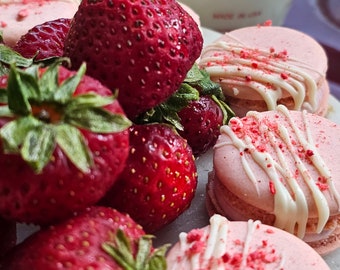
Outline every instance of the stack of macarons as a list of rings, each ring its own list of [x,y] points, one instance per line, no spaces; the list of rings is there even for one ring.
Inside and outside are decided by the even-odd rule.
[[[206,70],[210,75],[212,80],[221,84],[224,93],[230,106],[238,116],[243,116],[250,110],[261,111],[274,110],[278,104],[282,104],[292,110],[303,110],[320,115],[325,115],[328,108],[329,86],[326,79],[327,63],[327,57],[324,50],[316,40],[300,31],[278,26],[254,26],[239,29],[226,33],[203,50],[200,62],[200,67]]]
[[[287,231],[306,241],[321,254],[325,254],[340,246],[340,229],[339,225],[340,211],[340,154],[340,126],[323,117],[303,111],[288,110],[285,106],[279,105],[276,110],[261,112],[252,111],[242,118],[236,117],[230,120],[229,124],[221,128],[221,134],[214,148],[213,159],[213,171],[210,175],[207,186],[207,208],[210,214],[218,213],[234,220],[261,220],[264,224],[272,225]]]
[[[167,265],[169,270],[197,270],[218,269],[222,270],[229,269],[287,269],[291,270],[312,269],[319,270],[330,269],[319,254],[303,241],[284,231],[271,226],[265,225],[258,221],[231,222],[219,215],[213,215],[210,219],[210,225],[203,228],[193,230],[187,233],[180,233],[179,240],[172,248],[167,255]]]

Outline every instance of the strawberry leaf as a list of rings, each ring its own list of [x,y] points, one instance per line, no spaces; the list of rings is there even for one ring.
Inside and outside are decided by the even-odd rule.
[[[7,92],[5,89],[1,89],[0,87],[0,104],[7,104],[8,101],[8,97]]]
[[[39,84],[39,89],[40,97],[38,101],[42,102],[47,100],[51,100],[51,97],[59,90],[58,87],[58,68],[55,67],[57,67],[59,63],[55,62],[43,73],[39,80],[37,80]],[[73,91],[76,89],[72,89]]]
[[[171,124],[177,128],[177,129],[182,130],[183,128],[180,122],[180,119],[177,113],[183,108],[187,106],[190,101],[199,99],[199,92],[193,87],[183,82],[179,89],[166,101],[160,104],[147,112],[139,118],[138,117],[137,122],[142,123],[151,123],[156,122],[161,123],[166,122]]]
[[[110,242],[103,243],[102,247],[106,253],[107,252],[123,269],[128,270],[133,270],[134,259],[132,254],[131,245],[128,239],[122,230],[118,230],[116,235],[115,242],[113,243],[108,243]]]
[[[221,100],[224,100],[225,98],[222,91],[221,86],[217,83],[213,82],[210,78],[210,76],[205,70],[201,69],[196,65],[193,65],[192,69],[189,72],[184,82],[188,83],[188,84],[200,91],[200,95],[210,95],[208,96],[214,95]]]
[[[25,58],[23,57],[18,53],[9,47],[3,44],[0,44],[0,76],[3,75],[8,74],[8,67],[9,65],[14,63],[16,66],[21,67],[27,67],[33,64],[33,58]]]
[[[29,103],[27,95],[29,89],[28,84],[23,83],[21,79],[20,73],[18,69],[13,68],[12,64],[11,67],[8,79],[8,91],[7,89],[8,97],[8,103],[9,109],[13,111],[15,113],[21,115],[27,115],[30,113],[31,109],[30,103]],[[23,92],[22,89],[26,89]]]
[[[101,108],[97,108],[89,107],[91,108],[75,109],[65,115],[65,122],[75,126],[89,130],[96,133],[105,133],[118,132],[124,130],[129,127],[131,123],[125,116],[118,114],[112,114],[105,110]]]
[[[39,125],[35,128],[30,130],[26,135],[23,144],[21,148],[21,154],[24,160],[28,162],[28,163],[33,169],[37,173],[41,172],[45,165],[49,162],[55,147],[55,139],[54,139],[56,135],[55,130],[51,125]]]
[[[144,268],[147,270],[166,269],[167,269],[167,263],[166,265],[165,255],[169,246],[170,245],[164,245],[154,250],[149,260],[149,264]]]
[[[103,107],[110,104],[114,101],[116,97],[114,96],[100,96],[93,93],[87,93],[85,94],[79,95],[72,98],[67,104],[67,106],[65,110],[67,115],[68,114],[72,114],[74,110],[85,109],[89,107]]]
[[[102,248],[125,270],[166,270],[166,262],[165,255],[168,245],[165,245],[158,249],[152,250],[152,245],[151,238],[154,236],[148,235],[141,236],[138,242],[138,248],[136,258],[134,258],[131,243],[123,231],[119,229],[116,234],[115,240],[113,243],[109,242],[103,243]]]
[[[64,104],[70,100],[75,90],[80,82],[86,71],[86,66],[84,63],[79,69],[75,76],[72,76],[65,80],[59,87],[56,85],[51,85],[53,92],[55,101]],[[51,75],[54,76],[54,75],[55,74]],[[54,90],[57,89],[57,91]]]
[[[188,72],[184,81],[185,82],[191,84],[196,84],[203,80],[205,76],[203,74],[199,68],[197,64],[194,64],[190,70]]]
[[[93,163],[92,157],[90,152],[88,148],[80,131],[76,128],[69,125],[64,124],[56,126],[57,132],[56,141],[59,146],[63,151],[78,168],[80,170],[85,173],[88,172]]]
[[[224,101],[225,97],[219,84],[211,81],[209,74],[205,70],[201,70],[195,63],[187,74],[185,79],[178,90],[164,102],[151,109],[137,118],[136,123],[144,124],[149,123],[167,123],[172,125],[179,131],[183,131],[183,127],[181,123],[181,120],[178,114],[182,109],[189,105],[190,102],[197,100],[202,96],[211,96],[221,108],[223,112],[225,123],[235,114]]]
[[[19,82],[22,88],[15,91],[17,91],[24,92],[26,96],[27,100],[34,99],[38,99],[40,96],[40,91],[38,83],[37,84],[38,78],[38,74],[39,66],[35,65],[23,70],[17,69]],[[9,87],[7,91],[13,91],[13,89]]]
[[[20,147],[23,143],[27,134],[30,130],[35,128],[40,125],[40,122],[33,117],[27,116],[28,117],[18,118],[4,125],[0,130],[0,136],[2,140],[4,148],[4,153],[20,153]]]
[[[0,117],[12,117],[14,116],[11,111],[8,107],[9,106],[0,106]]]
[[[60,59],[41,71],[41,65],[34,65],[22,70],[11,64],[8,76],[7,89],[0,89],[0,104],[0,116],[12,118],[10,122],[0,128],[0,137],[3,142],[5,153],[20,153],[23,159],[27,161],[36,173],[40,173],[50,160],[56,145],[60,147],[73,164],[84,173],[88,172],[93,165],[92,154],[83,136],[78,127],[89,130],[94,133],[106,133],[119,132],[128,128],[131,124],[130,120],[123,114],[116,114],[104,109],[105,106],[113,103],[116,97],[112,95],[103,97],[93,92],[81,95],[73,95],[83,77],[86,69],[84,65],[74,74],[59,84],[59,66],[66,60]]]
[[[223,124],[227,124],[231,118],[235,116],[235,114],[231,108],[222,100],[218,99],[215,95],[212,95],[212,98],[215,102],[221,109],[223,113]]]

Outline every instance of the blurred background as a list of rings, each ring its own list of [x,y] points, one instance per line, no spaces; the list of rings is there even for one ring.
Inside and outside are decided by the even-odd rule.
[[[334,96],[336,96],[340,101],[340,0],[293,0],[289,11],[284,21],[284,25],[304,32],[315,38],[325,49],[328,56],[328,61],[329,67],[327,76],[331,86],[331,90]]]

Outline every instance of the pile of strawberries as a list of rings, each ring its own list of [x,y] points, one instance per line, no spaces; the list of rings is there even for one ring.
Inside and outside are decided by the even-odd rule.
[[[0,269],[166,269],[165,257],[166,247],[154,249],[149,235],[171,222],[190,206],[197,186],[197,173],[194,156],[202,154],[214,144],[219,133],[219,127],[227,122],[232,113],[224,102],[219,86],[211,82],[208,75],[194,64],[203,47],[202,35],[198,26],[187,12],[174,0],[107,0],[101,1],[83,0],[73,20],[63,18],[34,27],[11,49],[0,43],[0,223],[15,232],[15,223],[37,224],[41,229],[16,247],[14,238],[0,244],[1,260]]]

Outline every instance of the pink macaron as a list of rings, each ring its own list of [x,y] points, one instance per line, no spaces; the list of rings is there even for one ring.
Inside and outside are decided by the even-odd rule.
[[[167,265],[169,270],[230,269],[287,269],[291,270],[296,269],[315,269],[319,270],[330,269],[320,255],[308,245],[300,239],[291,234],[271,226],[265,225],[258,221],[231,222],[222,216],[218,215],[213,215],[210,219],[210,224],[203,228],[193,230],[187,233],[181,233],[178,241],[170,250],[167,256]]]
[[[339,225],[340,211],[340,126],[323,117],[303,111],[296,111],[288,110],[284,105],[279,105],[275,111],[259,112],[252,111],[242,118],[235,117],[231,119],[228,125],[222,127],[220,136],[214,148],[213,157],[213,172],[211,172],[207,186],[207,207],[210,214],[219,213],[233,220],[246,220],[250,219],[259,220],[266,224],[275,226],[294,234],[308,243],[321,254],[325,254],[340,246],[340,229]]]
[[[241,117],[251,110],[259,111],[274,110],[279,103],[293,110],[303,110],[323,116],[327,113],[329,92],[329,86],[325,76],[328,67],[326,53],[319,43],[311,37],[301,32],[289,28],[274,26],[253,26],[239,29],[226,33],[203,50],[200,62],[200,67],[206,70],[210,75],[213,81],[220,83],[229,104],[236,114]]]
[[[3,39],[5,44],[10,47],[14,46],[21,36],[27,33],[28,30],[39,24],[60,18],[72,18],[77,10],[80,0],[8,0],[2,0],[0,3],[0,29],[3,33]]]

